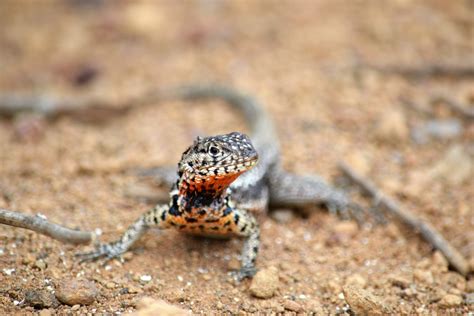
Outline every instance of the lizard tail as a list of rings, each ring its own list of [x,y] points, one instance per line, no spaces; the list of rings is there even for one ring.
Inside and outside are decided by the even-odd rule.
[[[200,100],[204,99],[217,98],[221,99],[242,112],[250,128],[251,136],[255,146],[262,148],[267,147],[278,148],[278,143],[273,124],[271,119],[265,110],[255,98],[229,87],[216,84],[197,84],[184,86],[174,89],[163,91],[160,94],[161,97],[188,100]]]

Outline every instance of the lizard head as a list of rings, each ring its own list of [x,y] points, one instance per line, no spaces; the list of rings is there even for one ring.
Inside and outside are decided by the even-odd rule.
[[[250,169],[257,163],[258,155],[248,136],[238,132],[231,132],[233,133],[208,137],[198,137],[194,142],[183,154],[181,160],[178,165],[178,171],[181,177],[191,184],[190,189],[195,188],[203,187],[207,190],[212,189],[220,191],[226,188],[242,173]]]

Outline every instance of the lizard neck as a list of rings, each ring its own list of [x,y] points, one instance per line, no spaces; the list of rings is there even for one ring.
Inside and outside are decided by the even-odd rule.
[[[237,175],[229,176],[198,177],[187,174],[181,174],[177,184],[177,193],[176,206],[181,213],[196,213],[200,215],[203,215],[208,212],[216,212],[227,206],[229,192],[228,188],[233,181],[239,176]]]

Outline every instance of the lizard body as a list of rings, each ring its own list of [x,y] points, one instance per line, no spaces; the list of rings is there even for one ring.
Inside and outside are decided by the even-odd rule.
[[[160,177],[171,187],[169,204],[160,204],[144,214],[129,227],[119,240],[108,244],[102,244],[94,252],[79,254],[85,261],[101,257],[112,258],[125,252],[142,236],[149,227],[157,227],[163,229],[174,228],[187,233],[209,236],[219,236],[228,237],[237,236],[245,238],[242,254],[241,269],[235,274],[238,279],[253,276],[256,270],[255,265],[259,247],[259,229],[257,221],[251,212],[265,210],[271,205],[299,206],[317,203],[325,203],[330,210],[343,211],[352,207],[346,195],[330,186],[319,177],[301,176],[288,173],[281,168],[279,147],[273,123],[262,107],[252,98],[229,88],[213,85],[206,86],[196,85],[173,90],[159,97],[195,100],[220,97],[242,111],[250,125],[251,134],[250,138],[238,132],[210,137],[198,138],[183,154],[178,166],[177,176],[170,176],[171,168],[158,168],[147,172]]]

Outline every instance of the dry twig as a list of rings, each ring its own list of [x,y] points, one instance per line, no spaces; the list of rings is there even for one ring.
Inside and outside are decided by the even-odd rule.
[[[469,266],[465,258],[430,224],[424,221],[405,209],[400,208],[400,207],[396,201],[386,196],[371,182],[355,172],[351,167],[341,161],[338,166],[342,172],[356,184],[362,188],[365,193],[372,197],[376,201],[377,205],[381,206],[387,211],[412,229],[421,234],[421,236],[435,248],[441,251],[453,268],[464,276],[468,274],[469,270]]]
[[[79,231],[70,229],[60,225],[51,222],[38,215],[34,216],[23,214],[21,213],[0,208],[0,224],[2,224],[29,229],[52,238],[66,243],[79,244],[88,244],[93,240],[94,234],[90,232]]]
[[[80,120],[93,123],[105,121],[111,117],[127,113],[133,103],[119,106],[114,106],[102,100],[87,99],[60,98],[53,95],[42,94],[38,95],[34,94],[8,94],[0,95],[0,116],[11,117],[24,112],[36,113],[49,119],[56,119],[63,116],[70,116]]]
[[[438,64],[432,63],[434,64],[408,66],[400,65],[388,65],[384,66],[380,65],[373,65],[367,64],[364,66],[382,73],[397,74],[404,77],[416,79],[425,78],[437,77],[460,78],[474,78],[474,64],[470,63],[460,64]]]

